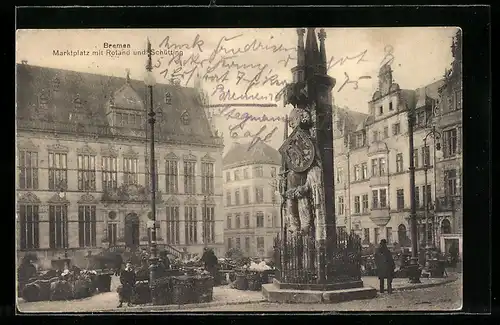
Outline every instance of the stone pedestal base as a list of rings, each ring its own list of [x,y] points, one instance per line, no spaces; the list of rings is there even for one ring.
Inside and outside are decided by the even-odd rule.
[[[270,302],[287,303],[336,303],[346,301],[364,299],[370,299],[377,296],[377,290],[371,287],[364,287],[362,281],[360,281],[355,285],[352,283],[342,286],[342,284],[337,284],[337,288],[333,289],[327,288],[323,290],[287,288],[275,280],[275,283],[262,285],[262,291],[264,298]]]

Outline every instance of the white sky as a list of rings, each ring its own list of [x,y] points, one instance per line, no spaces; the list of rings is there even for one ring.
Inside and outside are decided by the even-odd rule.
[[[296,29],[94,29],[82,30],[21,30],[17,32],[16,61],[27,60],[27,64],[108,75],[125,76],[128,68],[132,79],[143,79],[146,60],[146,55],[123,55],[115,57],[107,55],[103,46],[105,42],[131,45],[132,51],[145,49],[148,36],[155,50],[168,37],[168,45],[183,46],[183,55],[180,63],[173,55],[153,56],[153,64],[160,58],[161,66],[154,71],[158,82],[167,82],[174,70],[186,72],[182,85],[192,86],[197,72],[203,77],[210,70],[208,74],[221,76],[228,70],[227,79],[221,82],[205,80],[202,85],[209,95],[211,104],[221,103],[220,92],[213,93],[217,86],[235,93],[235,97],[244,94],[251,80],[262,69],[260,81],[247,92],[261,95],[276,94],[282,87],[270,84],[272,80],[283,82],[291,80],[291,69],[296,63],[290,59],[286,67],[284,62],[290,54],[294,58],[297,42]],[[404,28],[327,28],[326,50],[328,61],[333,57],[332,64],[337,63],[328,70],[329,75],[337,80],[333,93],[335,104],[366,113],[368,103],[377,86],[377,74],[387,46],[392,46],[394,58],[392,65],[394,79],[402,88],[413,89],[426,85],[442,77],[452,60],[450,45],[457,28],[431,28],[413,27]],[[232,103],[275,103],[278,107],[233,107],[240,113],[247,112],[252,115],[282,116],[290,111],[290,107],[283,107],[282,100],[276,101],[270,100],[253,100],[245,99],[226,101]],[[228,127],[240,121],[219,116],[216,120],[216,126],[224,135],[227,150],[232,141]],[[268,143],[277,149],[282,141],[282,123],[268,122],[262,138],[275,127],[279,127]],[[104,49],[104,56],[54,56],[53,51],[78,50],[91,51]],[[247,121],[239,134],[243,135],[247,130],[254,134],[262,127],[262,123]],[[224,61],[228,64],[260,64],[260,67],[224,68],[221,59],[232,56]],[[363,76],[371,76],[371,79],[361,79],[356,90],[351,83],[338,90],[346,80],[345,73],[351,81]],[[339,61],[346,57],[354,57],[365,51],[362,61],[358,63],[358,59]],[[286,50],[275,51],[261,48],[280,45]],[[263,46],[258,49],[252,49],[251,44],[255,40]],[[161,73],[165,68],[169,68],[169,75],[166,79]],[[236,54],[225,53],[230,49],[242,49]],[[192,57],[198,58],[198,62],[205,60],[204,64],[193,64]],[[275,78],[263,84],[267,77],[276,74]],[[198,46],[191,47],[198,34]],[[224,49],[215,51],[219,43]],[[189,78],[189,72],[194,70],[193,78]]]

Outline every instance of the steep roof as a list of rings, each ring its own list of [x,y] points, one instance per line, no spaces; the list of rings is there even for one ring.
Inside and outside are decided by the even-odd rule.
[[[113,76],[109,76],[22,64],[17,64],[17,120],[43,120],[40,103],[41,99],[45,102],[44,109],[51,112],[48,122],[54,125],[69,125],[73,123],[72,118],[75,114],[81,114],[85,117],[77,123],[82,127],[96,127],[120,129],[109,124],[107,115],[110,102],[121,109],[134,110],[145,114],[150,102],[146,106],[147,90],[143,81]],[[209,123],[197,93],[196,89],[158,83],[153,88],[153,106],[162,114],[157,115],[157,129],[161,140],[175,139],[181,142],[223,145],[221,139],[214,137]],[[165,98],[167,93],[171,93],[171,104],[167,104]],[[187,114],[190,123],[180,123]]]
[[[344,129],[344,133],[348,133],[356,131],[360,125],[364,126],[365,121],[369,115],[369,114],[359,112],[345,108],[339,107],[335,107],[335,113],[338,119],[344,121],[342,122]]]
[[[429,99],[436,100],[439,98],[439,89],[443,86],[445,82],[444,78],[436,81],[423,87],[418,88],[415,92],[416,94],[416,101],[415,103],[417,108],[421,107],[425,105]]]
[[[232,168],[245,165],[260,164],[270,164],[281,165],[281,155],[278,151],[262,141],[260,141],[249,150],[250,144],[249,142],[245,143],[234,143],[227,153],[223,158],[223,168]]]

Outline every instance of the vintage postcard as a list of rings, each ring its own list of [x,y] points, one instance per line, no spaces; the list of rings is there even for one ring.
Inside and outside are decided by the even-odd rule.
[[[462,37],[460,28],[298,28],[281,29],[136,29],[18,30],[16,42],[16,205],[17,307],[20,312],[108,312],[129,313],[156,312],[393,311],[433,310],[458,312],[462,305]]]

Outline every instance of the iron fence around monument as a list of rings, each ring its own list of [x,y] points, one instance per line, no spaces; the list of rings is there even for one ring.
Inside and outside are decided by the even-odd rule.
[[[278,281],[287,283],[308,284],[318,284],[318,254],[316,240],[310,236],[288,233],[284,241],[279,234],[275,237],[274,244],[274,256],[276,267],[276,273],[275,277]],[[353,232],[349,233],[342,231],[337,231],[336,244],[332,253],[325,257],[326,265],[322,266],[326,275],[326,282],[331,283],[361,280],[361,238]]]

